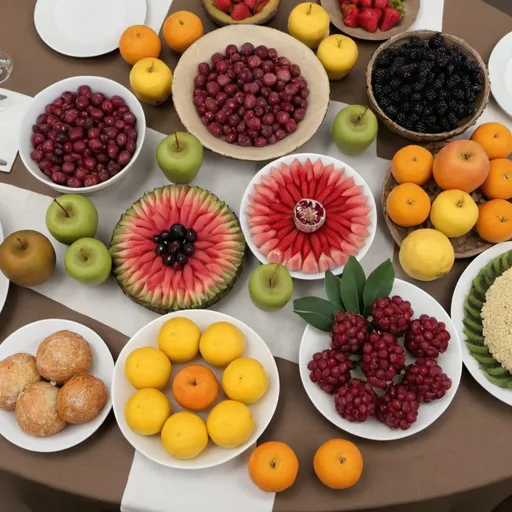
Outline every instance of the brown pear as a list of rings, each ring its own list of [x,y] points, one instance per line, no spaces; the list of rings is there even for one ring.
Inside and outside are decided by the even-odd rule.
[[[12,282],[20,286],[30,287],[37,286],[45,282],[53,275],[56,264],[56,254],[54,248],[48,238],[39,232],[32,230],[22,230],[13,233],[6,238],[0,246],[0,269],[5,276]]]

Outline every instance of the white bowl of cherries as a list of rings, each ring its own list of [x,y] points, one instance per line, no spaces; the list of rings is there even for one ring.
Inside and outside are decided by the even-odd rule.
[[[85,195],[92,195],[111,188],[122,180],[134,166],[142,148],[146,129],[145,115],[141,105],[135,96],[121,84],[107,78],[91,76],[67,78],[46,88],[33,98],[23,118],[20,131],[19,152],[24,165],[36,179],[61,193],[79,193]]]

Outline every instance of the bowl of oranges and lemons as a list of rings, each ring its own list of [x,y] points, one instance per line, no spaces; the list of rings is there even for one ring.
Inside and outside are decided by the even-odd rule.
[[[123,349],[116,363],[112,387],[113,409],[121,431],[134,448],[153,461],[169,467],[184,469],[203,469],[221,464],[235,457],[254,444],[268,425],[276,409],[279,395],[279,375],[274,359],[268,347],[259,335],[245,324],[227,315],[207,310],[189,310],[166,315],[152,321],[135,334]]]

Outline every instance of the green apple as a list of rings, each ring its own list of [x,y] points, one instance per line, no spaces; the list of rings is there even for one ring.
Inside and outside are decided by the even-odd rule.
[[[156,158],[159,166],[163,173],[169,181],[178,184],[186,184],[195,179],[201,167],[203,160],[203,148],[199,140],[193,135],[189,133],[179,131],[163,139],[157,147]]]
[[[86,197],[76,194],[70,194],[68,195],[63,195],[53,201],[48,208],[46,214],[46,225],[48,230],[53,237],[62,244],[69,245],[82,238],[94,238],[98,227],[98,213],[94,204]]]
[[[248,285],[250,297],[254,304],[259,308],[265,311],[277,311],[286,305],[292,297],[293,291],[293,281],[288,270],[282,265],[275,263],[262,264],[254,270],[250,277]]]
[[[334,120],[332,128],[332,133],[333,139],[339,149],[344,153],[348,155],[356,155],[365,151],[371,144],[377,135],[378,129],[378,122],[374,113],[367,107],[360,105],[350,105],[339,111]]]
[[[91,286],[96,286],[101,284],[106,281],[111,272],[112,266],[112,261],[110,253],[107,247],[100,241],[93,238],[83,238],[74,242],[68,249],[66,253],[64,262],[66,271],[72,278],[81,283]]]

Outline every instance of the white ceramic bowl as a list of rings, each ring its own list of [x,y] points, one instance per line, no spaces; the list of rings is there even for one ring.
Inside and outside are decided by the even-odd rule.
[[[299,355],[299,366],[302,383],[310,399],[319,412],[328,420],[342,430],[363,438],[379,441],[387,441],[401,439],[415,434],[425,429],[433,423],[441,416],[451,403],[459,386],[462,369],[462,360],[461,345],[457,331],[448,314],[436,300],[424,291],[412,284],[395,278],[392,295],[399,295],[405,300],[409,300],[415,313],[413,318],[417,318],[422,314],[427,314],[445,323],[451,337],[448,348],[445,353],[441,354],[438,361],[444,372],[452,381],[452,385],[443,398],[427,404],[423,403],[420,407],[417,421],[407,430],[393,430],[375,418],[370,418],[365,422],[361,423],[351,422],[339,416],[335,408],[333,397],[322,391],[319,386],[310,380],[307,364],[311,360],[314,353],[323,351],[329,347],[330,339],[329,334],[318,330],[308,325],[301,340]],[[365,379],[359,369],[351,372],[353,377]],[[415,359],[405,350],[407,364],[413,363]]]
[[[115,366],[112,389],[113,407],[116,419],[122,433],[134,448],[148,458],[162,465],[174,468],[187,470],[202,469],[216,466],[235,458],[254,444],[268,426],[275,412],[278,402],[280,386],[278,370],[274,359],[267,345],[259,335],[244,323],[230,316],[210,310],[186,310],[161,316],[140,329],[129,341],[120,353]],[[157,347],[157,339],[160,329],[164,323],[174,317],[184,317],[190,319],[203,331],[212,323],[223,321],[231,323],[240,329],[244,333],[246,340],[244,356],[258,360],[266,370],[269,380],[267,391],[259,401],[249,406],[255,422],[255,429],[252,435],[246,442],[234,449],[226,449],[218,447],[210,440],[206,449],[194,459],[188,460],[176,459],[166,452],[162,444],[160,435],[142,436],[132,431],[125,420],[124,412],[125,404],[136,390],[125,377],[124,368],[127,358],[134,349],[147,346]],[[220,381],[223,369],[211,367],[199,357],[185,364],[173,364],[171,378],[164,392],[170,398],[172,414],[183,410],[172,396],[172,381],[177,372],[185,366],[196,363],[210,367]],[[206,420],[210,409],[198,414]],[[217,403],[227,398],[221,390]]]
[[[19,138],[19,153],[25,167],[36,179],[61,193],[78,193],[82,195],[94,195],[111,188],[119,183],[132,170],[139,155],[145,138],[146,128],[146,120],[142,106],[135,96],[126,88],[117,82],[103,77],[93,76],[83,76],[79,77],[72,77],[53,84],[40,92],[31,100],[22,120]],[[138,133],[136,150],[129,164],[116,175],[109,180],[90,187],[72,188],[55,183],[40,170],[36,162],[32,160],[31,155],[33,148],[31,141],[32,129],[38,115],[44,112],[46,105],[52,102],[66,91],[76,91],[80,85],[89,85],[93,92],[100,92],[109,97],[116,95],[121,96],[125,101],[127,105],[137,118],[136,128]]]
[[[239,217],[242,229],[248,246],[259,261],[264,264],[268,263],[268,259],[259,249],[252,240],[246,209],[250,203],[250,195],[255,191],[255,185],[262,183],[262,178],[270,173],[272,167],[277,167],[283,163],[288,165],[297,158],[302,163],[309,159],[313,162],[321,158],[323,165],[333,164],[338,169],[345,168],[345,176],[354,178],[355,184],[363,186],[364,193],[368,198],[368,204],[370,208],[368,215],[371,223],[368,227],[369,232],[364,245],[355,256],[359,262],[368,251],[373,242],[375,236],[377,224],[377,212],[375,200],[370,188],[366,182],[352,167],[337,159],[329,156],[311,153],[299,153],[285,156],[271,162],[264,167],[256,174],[247,187],[244,193],[242,200]],[[324,279],[326,272],[313,273],[312,274],[296,271],[290,271],[290,275],[294,278],[305,280],[315,280]],[[340,266],[330,269],[335,274],[340,274],[343,270],[344,266]]]

